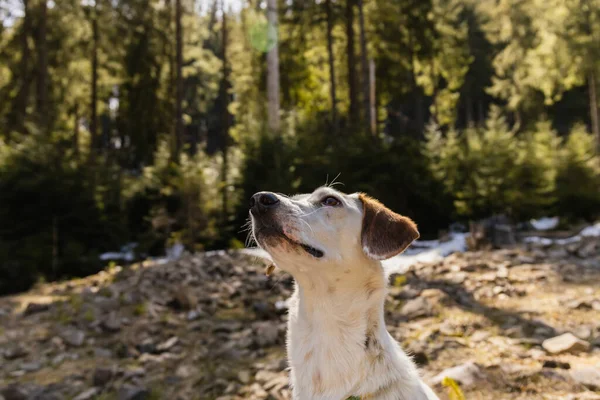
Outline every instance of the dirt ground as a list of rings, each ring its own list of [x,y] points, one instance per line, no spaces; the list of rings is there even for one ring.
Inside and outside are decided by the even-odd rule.
[[[238,252],[215,252],[188,256],[166,264],[148,262],[124,268],[115,267],[84,279],[41,285],[22,295],[0,298],[0,399],[137,399],[275,399],[290,399],[284,349],[286,314],[285,301],[292,289],[292,278],[278,270],[273,277],[264,276],[264,261]],[[594,243],[585,254],[578,249],[543,246],[454,254],[437,263],[416,265],[403,275],[392,275],[385,316],[389,331],[419,363],[424,377],[444,400],[449,389],[436,383],[441,376],[451,376],[459,383],[466,399],[600,399],[600,244]]]

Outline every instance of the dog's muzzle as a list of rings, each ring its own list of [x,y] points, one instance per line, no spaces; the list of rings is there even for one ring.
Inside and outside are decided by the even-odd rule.
[[[293,245],[301,248],[307,253],[316,258],[320,258],[324,256],[324,252],[316,248],[303,243],[297,242],[285,235],[277,218],[274,212],[281,204],[279,198],[273,192],[258,192],[251,197],[250,202],[250,212],[253,216],[252,220],[254,236],[259,244],[278,242],[283,240]]]

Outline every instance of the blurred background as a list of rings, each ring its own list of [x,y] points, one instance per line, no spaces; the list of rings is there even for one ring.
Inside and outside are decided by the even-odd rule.
[[[1,0],[0,5],[0,253],[0,293],[26,289],[36,281],[89,274],[104,266],[98,255],[135,242],[135,258],[163,254],[174,242],[193,250],[242,247],[245,234],[239,232],[247,216],[247,198],[259,189],[291,193],[309,191],[336,178],[345,184],[342,190],[368,192],[395,210],[415,218],[425,237],[435,237],[452,222],[476,219],[500,213],[518,222],[545,215],[559,215],[573,221],[592,218],[600,212],[600,139],[597,98],[600,46],[600,6],[593,0],[512,1],[292,0],[268,6],[264,1],[216,0]]]
[[[592,225],[600,215],[600,127],[598,105],[600,78],[600,0],[0,0],[0,295],[23,293],[0,298],[0,344],[5,360],[0,386],[21,382],[1,392],[0,399],[113,398],[289,399],[283,350],[285,302],[293,283],[285,274],[272,281],[261,274],[262,265],[236,252],[209,251],[244,248],[248,198],[257,191],[306,192],[336,180],[344,192],[364,191],[418,222],[422,236],[414,252],[437,248],[434,258],[405,259],[393,282],[391,322],[418,320],[393,333],[398,340],[419,337],[424,346],[412,349],[431,376],[476,354],[488,369],[465,367],[476,379],[486,372],[493,387],[469,398],[539,398],[544,390],[565,394],[600,387],[599,369],[567,385],[547,370],[599,362],[600,306],[597,300],[600,225]],[[567,351],[589,351],[579,359],[557,359],[541,342],[569,330],[578,334]],[[510,245],[510,249],[441,258],[468,245],[472,251]],[[529,375],[498,368],[518,363],[537,366]],[[539,229],[550,232],[523,242],[517,233]],[[419,279],[404,268],[428,261]],[[216,365],[202,364],[198,357],[225,360]],[[486,351],[473,352],[460,335]],[[45,391],[60,381],[68,389]],[[90,369],[99,359],[108,360],[103,368]],[[196,358],[181,362],[182,353]]]

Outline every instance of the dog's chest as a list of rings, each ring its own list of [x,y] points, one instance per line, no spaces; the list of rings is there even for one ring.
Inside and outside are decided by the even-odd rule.
[[[366,376],[369,363],[369,354],[365,346],[365,333],[367,329],[366,319],[362,315],[355,318],[346,314],[344,319],[340,319],[334,314],[325,313],[321,316],[317,315],[309,320],[299,317],[296,310],[290,310],[290,317],[288,333],[288,355],[292,372],[293,385],[299,390],[310,392],[310,396],[326,398],[341,398],[352,392],[358,382]]]

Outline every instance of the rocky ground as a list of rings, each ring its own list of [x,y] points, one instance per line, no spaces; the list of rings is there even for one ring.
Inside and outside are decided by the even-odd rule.
[[[292,279],[278,270],[271,278],[264,275],[264,262],[238,252],[221,252],[188,256],[165,264],[147,263],[125,268],[115,267],[84,279],[43,285],[21,295],[0,298],[0,399],[116,399],[120,400],[165,399],[233,400],[238,399],[290,399],[285,368],[284,339],[286,315],[285,302],[291,291]],[[444,399],[448,390],[439,384],[442,377],[451,376],[462,386],[466,399],[600,399],[600,239],[587,239],[580,243],[561,246],[535,243],[515,249],[454,254],[437,263],[416,265],[403,275],[391,275],[386,318],[389,331],[413,354],[427,380]]]

